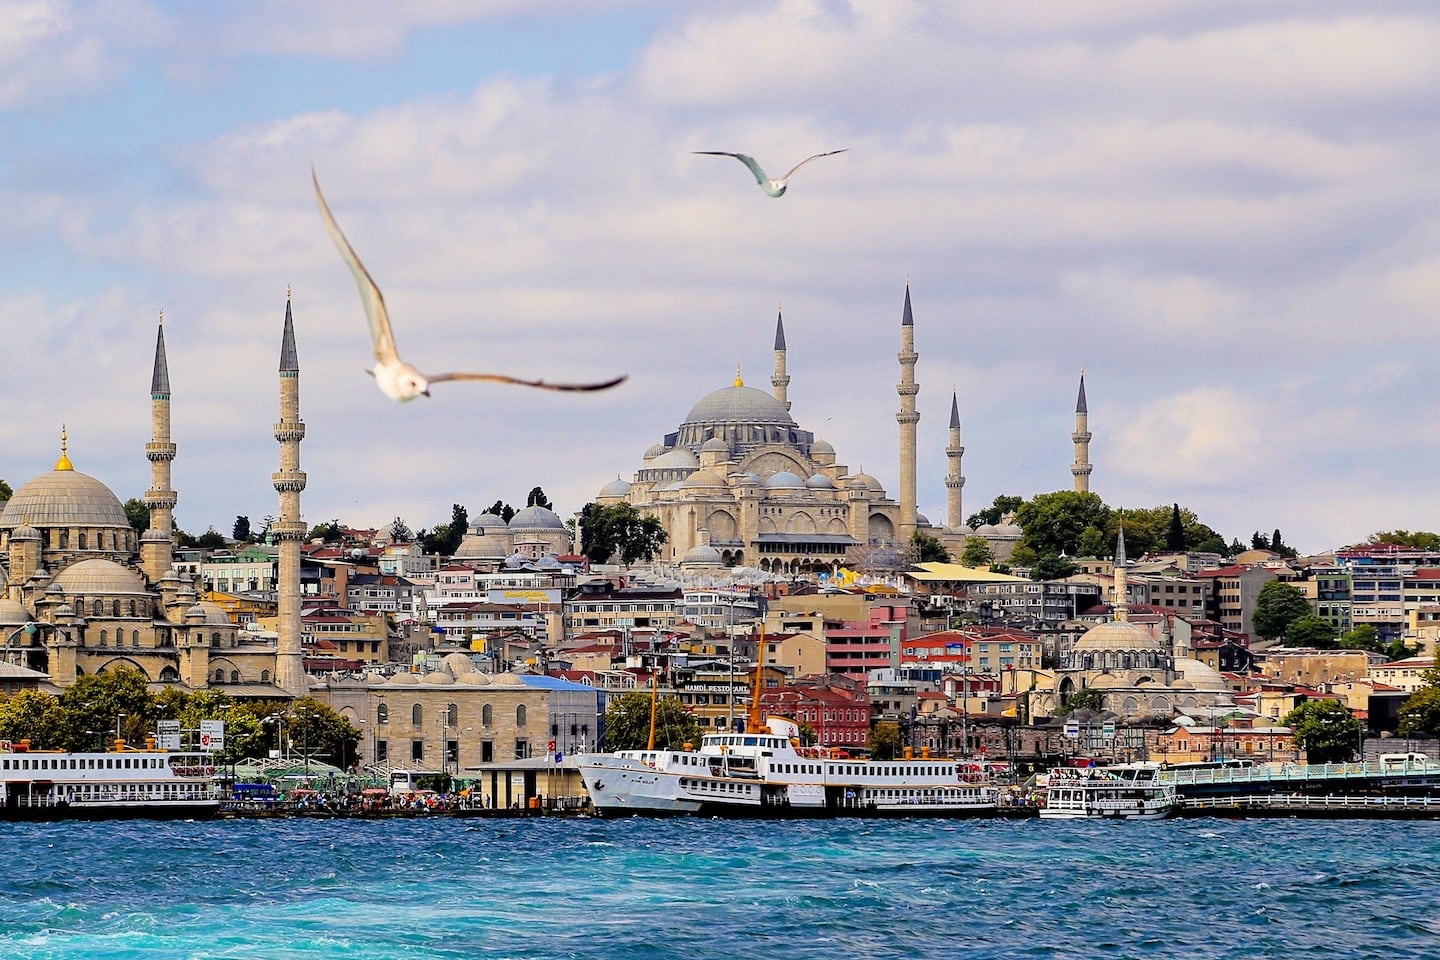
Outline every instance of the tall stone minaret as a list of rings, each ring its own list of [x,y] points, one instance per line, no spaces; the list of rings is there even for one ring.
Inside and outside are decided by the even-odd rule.
[[[299,372],[290,299],[288,290],[279,368],[281,418],[273,430],[280,447],[280,469],[271,477],[279,497],[279,518],[268,528],[279,548],[276,684],[289,695],[299,698],[307,693],[301,646],[300,591],[300,548],[307,532],[300,510],[300,496],[306,485],[306,474],[300,470],[300,444],[305,434],[305,426],[299,415]]]
[[[962,471],[962,461],[964,450],[961,440],[961,426],[958,411],[958,402],[956,394],[952,391],[952,406],[949,425],[950,439],[946,452],[950,468],[945,480],[947,491],[947,528],[951,531],[958,531],[962,529],[964,519],[962,501],[962,493],[965,480]]]
[[[176,447],[171,438],[170,386],[163,332],[163,312],[158,325],[151,389],[152,419],[152,439],[146,446],[146,455],[151,464],[152,478],[150,487],[142,497],[149,512],[149,523],[140,543],[141,567],[152,585],[159,583],[171,569],[173,556],[173,510],[178,500],[177,494],[171,487],[171,464],[176,455]]]
[[[791,404],[788,400],[788,385],[790,381],[786,367],[786,343],[784,334],[782,313],[777,309],[777,321],[774,345],[774,370],[771,380],[774,392],[774,397],[784,406],[787,411],[791,409]]]
[[[917,457],[917,426],[920,416],[916,408],[916,397],[919,391],[914,375],[918,356],[914,348],[914,327],[908,279],[907,278],[901,326],[901,351],[898,357],[901,368],[901,382],[896,386],[900,400],[900,409],[896,418],[900,428],[900,487],[899,494],[900,524],[899,537],[902,545],[907,545],[916,529],[917,507],[916,467]]]
[[[1123,622],[1128,620],[1128,580],[1126,568],[1126,560],[1123,525],[1119,529],[1113,570],[1115,595],[1113,604],[1114,618],[1117,622]]]
[[[1085,392],[1084,373],[1082,369],[1075,413],[1075,431],[1072,435],[1072,440],[1075,446],[1075,460],[1071,468],[1074,479],[1074,490],[1078,492],[1089,492],[1089,478],[1093,468],[1089,460],[1089,445],[1092,435],[1088,430],[1088,410]]]

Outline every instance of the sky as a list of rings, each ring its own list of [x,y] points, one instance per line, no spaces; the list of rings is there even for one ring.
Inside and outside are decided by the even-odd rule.
[[[966,515],[995,498],[1070,489],[1076,382],[1085,369],[1095,492],[1113,507],[1183,504],[1229,539],[1280,528],[1287,543],[1309,553],[1355,542],[1380,529],[1439,529],[1430,478],[1440,472],[1440,392],[1431,387],[1440,338],[1439,9],[1432,3],[1113,0],[1109,3],[870,0],[409,0],[202,2],[0,0],[0,346],[4,359],[0,475],[14,487],[53,468],[64,423],[72,462],[127,500],[148,488],[149,388],[157,316],[163,311],[171,381],[177,523],[192,534],[275,513],[277,362],[288,287],[292,291],[301,373],[305,521],[383,527],[399,515],[415,530],[448,521],[453,502],[475,515],[499,498],[519,507],[537,484],[568,517],[680,423],[700,397],[741,377],[769,391],[776,307],[784,311],[793,417],[898,496],[899,322],[908,277],[919,356],[919,510],[943,523],[950,395],[956,393],[963,429]],[[621,388],[588,396],[455,382],[402,406],[376,391],[361,301],[315,209],[312,165],[336,217],[386,296],[401,352],[419,367],[586,381],[629,373]],[[769,199],[739,163],[692,150],[744,151],[775,175],[814,152],[843,149],[800,170],[784,198]]]

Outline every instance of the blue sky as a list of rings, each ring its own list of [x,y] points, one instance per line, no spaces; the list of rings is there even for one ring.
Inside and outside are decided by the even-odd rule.
[[[1000,495],[1068,488],[1075,377],[1087,368],[1095,491],[1117,507],[1185,503],[1229,538],[1281,527],[1288,542],[1316,551],[1394,527],[1440,529],[1429,481],[1437,465],[1433,308],[1440,294],[1433,104],[1440,100],[1440,11],[1416,1],[1363,10],[1342,2],[967,2],[539,0],[175,3],[10,0],[0,6],[0,321],[11,379],[0,429],[0,476],[16,485],[52,466],[63,421],[76,465],[127,498],[148,487],[148,384],[155,318],[164,309],[174,395],[178,521],[192,532],[274,512],[275,362],[286,287],[292,284],[301,355],[306,519],[382,525],[398,514],[418,529],[543,485],[563,514],[576,511],[740,367],[748,383],[767,389],[776,303],[784,304],[794,416],[895,493],[898,321],[908,275],[918,324],[921,511],[942,519],[949,397],[956,390],[964,427],[967,514]],[[577,379],[629,372],[631,381],[605,396],[563,397],[458,383],[400,407],[373,390],[360,303],[313,207],[312,163],[340,222],[386,294],[403,352],[419,365]],[[738,164],[690,150],[744,150],[778,172],[813,151],[850,150],[807,167],[780,201],[765,198]]]

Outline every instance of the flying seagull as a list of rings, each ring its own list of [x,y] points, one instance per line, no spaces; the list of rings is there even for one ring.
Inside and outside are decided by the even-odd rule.
[[[816,159],[846,152],[846,148],[812,155],[794,166],[782,177],[775,179],[768,178],[764,171],[752,157],[741,153],[722,151],[691,151],[696,154],[734,157],[748,167],[761,187],[769,196],[777,198],[784,195],[788,187],[788,181],[801,167]]]
[[[495,373],[456,372],[427,376],[401,358],[396,346],[389,317],[382,294],[335,221],[321,190],[317,176],[312,167],[312,178],[321,213],[331,237],[354,277],[370,327],[376,364],[370,372],[380,390],[393,401],[406,402],[422,395],[429,396],[431,384],[449,381],[483,381],[561,391],[595,391],[610,388],[627,379],[627,374],[604,382],[581,384],[552,383],[540,380],[528,380]]]

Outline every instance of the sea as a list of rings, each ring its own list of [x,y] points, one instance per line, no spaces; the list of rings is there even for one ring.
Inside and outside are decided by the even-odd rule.
[[[480,820],[436,818],[383,820],[301,819],[0,825],[0,958],[592,958],[596,960],[850,958],[1244,958],[1433,958],[1440,954],[1440,822],[1179,819],[1154,822],[1043,821],[726,821],[695,818],[610,820],[558,817]]]

